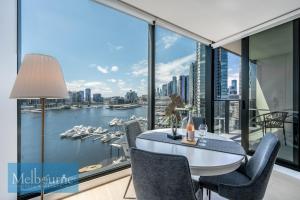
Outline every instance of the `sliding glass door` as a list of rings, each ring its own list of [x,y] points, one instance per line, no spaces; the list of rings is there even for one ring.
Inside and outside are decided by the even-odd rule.
[[[298,70],[299,66],[293,62],[294,51],[293,50],[294,41],[293,34],[293,22],[290,22],[262,32],[249,37],[249,114],[249,150],[255,150],[261,139],[267,133],[276,134],[281,142],[281,147],[278,157],[286,162],[298,165],[298,140],[299,136],[298,123],[298,102],[296,97],[299,87],[297,79],[294,75]]]

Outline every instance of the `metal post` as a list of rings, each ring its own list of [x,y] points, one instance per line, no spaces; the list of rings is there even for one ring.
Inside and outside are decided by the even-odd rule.
[[[211,46],[207,46],[206,49],[205,54],[205,114],[206,122],[208,127],[208,131],[210,132],[214,132],[214,85],[214,51]]]
[[[153,21],[153,24],[149,24],[148,29],[148,55],[148,103],[148,129],[151,130],[155,128],[155,24]]]
[[[41,115],[42,113],[41,119],[42,119],[41,123],[42,127],[41,134],[41,200],[45,199],[44,198],[44,139],[45,123],[45,98],[40,98],[42,112]]]
[[[224,126],[225,130],[226,135],[227,134],[229,133],[229,129],[230,115],[230,102],[229,100],[225,100],[225,128]]]
[[[241,137],[241,143],[245,150],[248,151],[249,149],[249,37],[247,37],[242,39],[242,48],[241,46],[242,51],[241,55],[242,59],[241,74],[242,85],[241,98],[241,104],[240,108],[241,118],[241,128],[242,132]]]

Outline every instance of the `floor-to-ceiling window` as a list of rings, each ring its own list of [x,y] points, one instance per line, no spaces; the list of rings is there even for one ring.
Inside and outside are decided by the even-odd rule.
[[[26,53],[39,53],[54,56],[59,62],[62,68],[69,93],[69,98],[60,100],[54,99],[46,100],[45,162],[54,162],[77,163],[80,168],[80,177],[96,172],[108,170],[126,163],[128,158],[124,152],[124,136],[123,123],[134,118],[139,121],[142,127],[146,128],[147,116],[148,42],[148,23],[88,0],[53,0],[49,1],[37,0],[20,1],[21,10],[20,15],[21,30],[19,30],[22,59]],[[21,144],[20,148],[21,162],[40,162],[40,139],[41,121],[40,104],[38,100],[21,100],[21,112],[20,116],[21,122]]]
[[[215,50],[215,68],[214,81],[215,89],[214,93],[215,98],[214,105],[214,132],[223,133],[227,133],[232,134],[232,137],[237,140],[240,140],[240,105],[241,89],[240,85],[241,79],[241,58],[238,54],[228,50],[224,48],[219,48]]]
[[[192,107],[193,113],[195,116],[204,117],[205,115],[205,45],[161,27],[156,27],[156,39],[155,46],[156,50],[155,81],[155,128],[170,127],[170,122],[166,113],[166,109],[171,102],[176,102],[176,107]],[[187,111],[180,111],[181,116],[187,115]]]
[[[298,126],[298,103],[295,99],[299,85],[295,84],[296,83],[294,75],[299,67],[293,63],[293,21],[262,32],[249,37],[249,57],[250,61],[249,68],[249,148],[254,151],[262,136],[269,132],[277,135],[281,142],[281,147],[278,157],[292,163],[298,164],[298,155],[297,150],[299,146],[297,138],[299,133]]]

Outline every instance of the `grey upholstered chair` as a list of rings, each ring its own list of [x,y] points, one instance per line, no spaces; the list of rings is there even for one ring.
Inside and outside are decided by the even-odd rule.
[[[149,152],[134,148],[133,147],[130,151],[133,182],[136,194],[138,200],[197,200],[195,193],[196,193],[194,184],[191,178],[188,160],[183,156],[175,155],[161,154]]]
[[[205,124],[206,123],[205,118],[201,117],[192,117],[194,124],[196,130],[198,130],[198,129],[200,125],[201,124]],[[182,122],[185,123],[187,123],[188,119],[188,117],[184,117],[186,118],[183,118]]]
[[[139,122],[135,120],[133,120],[126,123],[125,124],[125,132],[128,145],[128,149],[123,151],[127,151],[131,148],[136,147],[136,143],[135,142],[138,135],[142,133],[142,131]],[[123,198],[126,199],[136,199],[134,198],[126,197],[127,192],[132,179],[132,177],[131,175],[127,185]],[[125,153],[126,155],[126,152]]]
[[[216,176],[206,177],[200,177],[199,182],[200,188],[204,188],[203,187],[216,192],[220,195],[229,199],[242,200],[256,200],[263,199],[267,186],[272,170],[275,161],[280,147],[280,143],[277,137],[273,134],[268,133],[264,136],[252,158],[245,164],[243,165],[237,170],[228,174]]]

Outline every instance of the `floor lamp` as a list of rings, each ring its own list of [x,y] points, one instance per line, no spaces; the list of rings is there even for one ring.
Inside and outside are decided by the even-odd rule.
[[[60,99],[61,98],[67,98],[68,96],[67,90],[62,71],[61,70],[60,65],[56,59],[52,57],[47,55],[37,54],[27,54],[24,58],[22,64],[20,68],[15,82],[11,93],[10,98],[21,99],[40,99],[41,107],[41,147],[41,199],[44,200],[44,146],[45,112],[45,100],[48,98]]]

